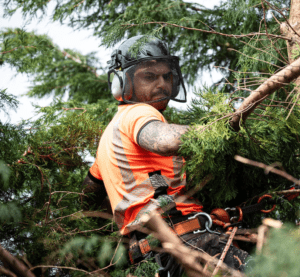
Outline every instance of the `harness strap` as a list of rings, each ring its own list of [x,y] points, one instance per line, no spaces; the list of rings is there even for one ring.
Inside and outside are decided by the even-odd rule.
[[[199,221],[198,218],[192,218],[194,219],[189,219],[185,221],[180,222],[173,225],[173,228],[175,232],[178,236],[182,236],[183,235],[197,230],[202,229]]]
[[[129,257],[132,265],[144,259],[147,254],[151,251],[151,247],[148,240],[146,239],[137,240],[135,236],[130,240],[129,251]],[[174,231],[176,235],[181,236],[201,229],[205,229],[203,225],[198,217],[193,217],[195,218],[189,218],[186,220],[177,223],[172,225],[171,227]]]

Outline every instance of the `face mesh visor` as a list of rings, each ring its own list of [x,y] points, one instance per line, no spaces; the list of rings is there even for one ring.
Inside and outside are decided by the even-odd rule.
[[[186,92],[182,78],[180,68],[178,62],[178,58],[176,59],[170,56],[170,58],[150,59],[145,60],[138,63],[125,69],[123,73],[124,87],[123,85],[122,97],[125,103],[136,103],[141,102],[137,98],[135,92],[138,94],[142,94],[142,88],[140,84],[138,88],[136,85],[141,83],[137,82],[137,78],[145,78],[145,82],[147,83],[147,78],[151,83],[151,79],[154,83],[157,78],[163,77],[167,84],[161,90],[160,97],[155,99],[144,99],[142,102],[145,103],[153,103],[162,101],[167,100],[173,100],[179,102],[186,102]],[[140,72],[146,72],[141,74],[137,75],[138,70]],[[129,87],[131,88],[132,92],[128,94]],[[154,87],[153,94],[158,90]],[[154,66],[157,70],[151,70]],[[160,72],[160,68],[162,68],[163,72]],[[132,95],[129,100],[128,95]]]

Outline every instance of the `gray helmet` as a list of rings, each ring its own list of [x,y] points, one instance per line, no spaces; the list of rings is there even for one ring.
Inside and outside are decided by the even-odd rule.
[[[167,45],[161,40],[151,36],[139,49],[137,53],[133,53],[132,48],[134,44],[138,43],[139,40],[145,36],[142,35],[131,38],[122,43],[118,49],[113,51],[111,55],[111,60],[107,62],[109,63],[108,82],[109,87],[115,99],[129,104],[136,103],[125,97],[125,88],[128,81],[128,74],[137,64],[151,60],[160,60],[165,61],[169,64],[173,77],[173,83],[171,96],[160,99],[147,102],[148,103],[158,102],[166,99],[170,99],[179,102],[186,102],[186,92],[179,64],[179,58],[176,56],[171,56]]]

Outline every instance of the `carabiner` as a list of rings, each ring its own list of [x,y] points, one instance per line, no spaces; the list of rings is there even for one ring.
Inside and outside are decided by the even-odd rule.
[[[210,229],[212,226],[212,220],[209,214],[202,212],[200,212],[188,218],[189,219],[193,219],[200,215],[206,216],[208,220],[208,221],[205,222],[205,229],[201,230],[197,230],[193,231],[194,234],[201,233],[203,233]]]
[[[209,222],[206,222],[206,226],[205,226],[207,231],[210,233],[214,234],[221,235],[221,233],[216,231],[213,231],[209,228],[207,223]]]

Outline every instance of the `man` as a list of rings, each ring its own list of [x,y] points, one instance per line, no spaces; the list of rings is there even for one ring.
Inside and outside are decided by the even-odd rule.
[[[207,219],[201,214],[191,220],[191,216],[202,212],[202,206],[196,199],[190,198],[184,201],[177,201],[177,197],[186,193],[186,177],[180,174],[185,161],[177,154],[181,143],[181,136],[188,131],[189,126],[169,124],[162,115],[170,100],[181,102],[186,102],[186,93],[177,57],[171,56],[165,43],[156,38],[151,38],[143,44],[135,54],[132,48],[146,38],[142,36],[136,36],[126,41],[116,50],[112,53],[108,75],[109,86],[115,99],[119,101],[118,111],[102,135],[97,153],[96,160],[84,182],[86,192],[92,191],[92,188],[97,188],[96,199],[100,204],[105,197],[107,192],[116,223],[122,235],[129,235],[133,242],[129,253],[131,261],[135,262],[150,255],[148,250],[142,249],[140,241],[147,244],[144,234],[134,231],[138,225],[142,215],[172,202],[174,207],[167,212],[177,234],[192,242],[195,246],[200,247],[214,255],[221,252],[224,247],[219,242],[217,235],[208,234],[199,236],[199,229],[203,230]],[[181,270],[178,264],[172,262],[172,258],[167,255],[159,255],[157,260],[161,265],[160,276],[181,276]],[[237,255],[236,250],[232,252],[230,261],[224,261],[232,266],[238,268],[240,264],[234,265],[233,254]],[[239,258],[243,263],[247,255],[246,252],[240,252]]]

